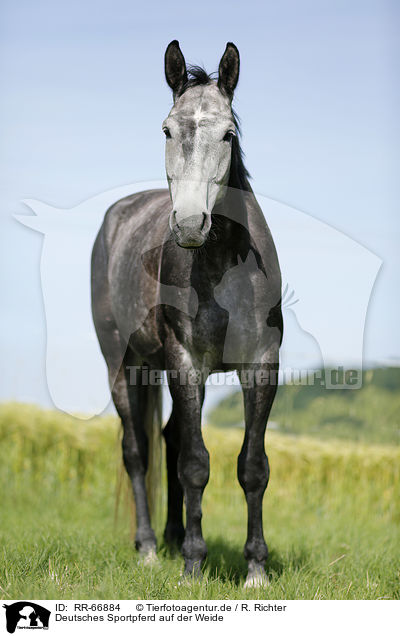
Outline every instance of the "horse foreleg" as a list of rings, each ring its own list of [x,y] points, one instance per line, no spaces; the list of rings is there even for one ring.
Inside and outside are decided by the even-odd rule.
[[[249,387],[243,386],[245,417],[245,435],[241,451],[238,458],[238,478],[245,494],[248,511],[247,539],[244,550],[244,555],[248,563],[248,573],[245,586],[250,587],[263,585],[268,582],[266,576],[264,567],[268,554],[268,550],[263,533],[262,508],[263,496],[268,483],[269,475],[269,465],[264,446],[264,439],[267,421],[277,388],[275,384]]]
[[[201,411],[204,394],[204,386],[197,385],[191,386],[186,384],[182,386],[178,381],[170,381],[170,388],[174,406],[173,410],[178,422],[179,432],[178,476],[183,489],[186,509],[186,527],[182,550],[185,562],[185,574],[200,574],[201,566],[207,554],[207,549],[202,534],[201,520],[202,516],[201,504],[203,492],[209,477],[209,456],[203,441],[201,429]]]
[[[166,444],[166,451],[168,482],[168,506],[167,521],[164,533],[164,539],[167,544],[181,546],[184,538],[183,513],[183,489],[178,477],[179,436],[179,429],[176,417],[173,411],[169,420],[163,431]]]

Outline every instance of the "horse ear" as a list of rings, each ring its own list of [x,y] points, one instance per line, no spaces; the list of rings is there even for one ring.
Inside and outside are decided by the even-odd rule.
[[[179,42],[175,39],[167,47],[165,55],[165,72],[166,80],[173,92],[175,96],[182,88],[188,79],[185,60],[179,46]]]
[[[235,89],[239,78],[240,59],[239,52],[236,46],[232,42],[228,42],[226,48],[219,65],[219,69],[218,86],[222,92],[226,93],[231,100]]]

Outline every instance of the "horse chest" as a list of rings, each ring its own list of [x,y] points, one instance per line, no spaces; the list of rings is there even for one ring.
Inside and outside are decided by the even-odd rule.
[[[228,316],[226,311],[219,307],[214,298],[198,300],[197,310],[193,316],[169,306],[164,306],[164,315],[174,339],[190,356],[195,364],[211,367],[222,363],[223,346],[228,323]]]

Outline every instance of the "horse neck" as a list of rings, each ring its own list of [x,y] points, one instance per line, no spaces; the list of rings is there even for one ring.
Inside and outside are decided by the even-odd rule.
[[[212,214],[215,220],[214,230],[217,239],[208,246],[215,260],[216,267],[220,266],[224,269],[226,265],[226,259],[230,260],[233,258],[235,262],[239,253],[246,256],[250,247],[249,222],[248,216],[253,208],[252,203],[255,197],[248,179],[249,175],[243,163],[242,154],[236,137],[235,139],[232,154],[230,170],[226,192],[224,198],[215,205]]]
[[[248,230],[249,224],[248,216],[251,212],[250,199],[255,197],[249,185],[249,189],[244,190],[239,188],[228,187],[226,194],[222,202],[214,208],[216,241],[214,245],[217,251],[222,249],[227,257],[231,253],[236,261],[238,252],[247,254],[250,244],[250,238]]]
[[[249,181],[249,173],[244,165],[242,153],[238,137],[234,137],[232,141],[232,149],[230,171],[228,182],[228,186],[231,188],[239,189],[243,191],[252,192],[252,190]]]
[[[225,218],[235,222],[233,223],[226,222],[226,232],[231,228],[237,239],[239,234],[243,244],[243,232],[239,231],[241,226],[247,236],[248,216],[252,206],[248,204],[255,198],[249,182],[249,174],[244,165],[241,148],[237,136],[233,141],[230,171],[229,175],[227,191],[221,206],[222,214]]]

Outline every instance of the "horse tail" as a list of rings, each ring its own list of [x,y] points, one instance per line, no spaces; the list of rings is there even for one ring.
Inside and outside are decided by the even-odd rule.
[[[146,488],[150,515],[153,527],[157,525],[160,520],[161,512],[161,481],[162,459],[162,437],[161,433],[162,423],[162,393],[161,386],[153,386],[149,385],[146,389],[147,396],[146,403],[145,428],[148,441],[148,466],[146,476]]]

